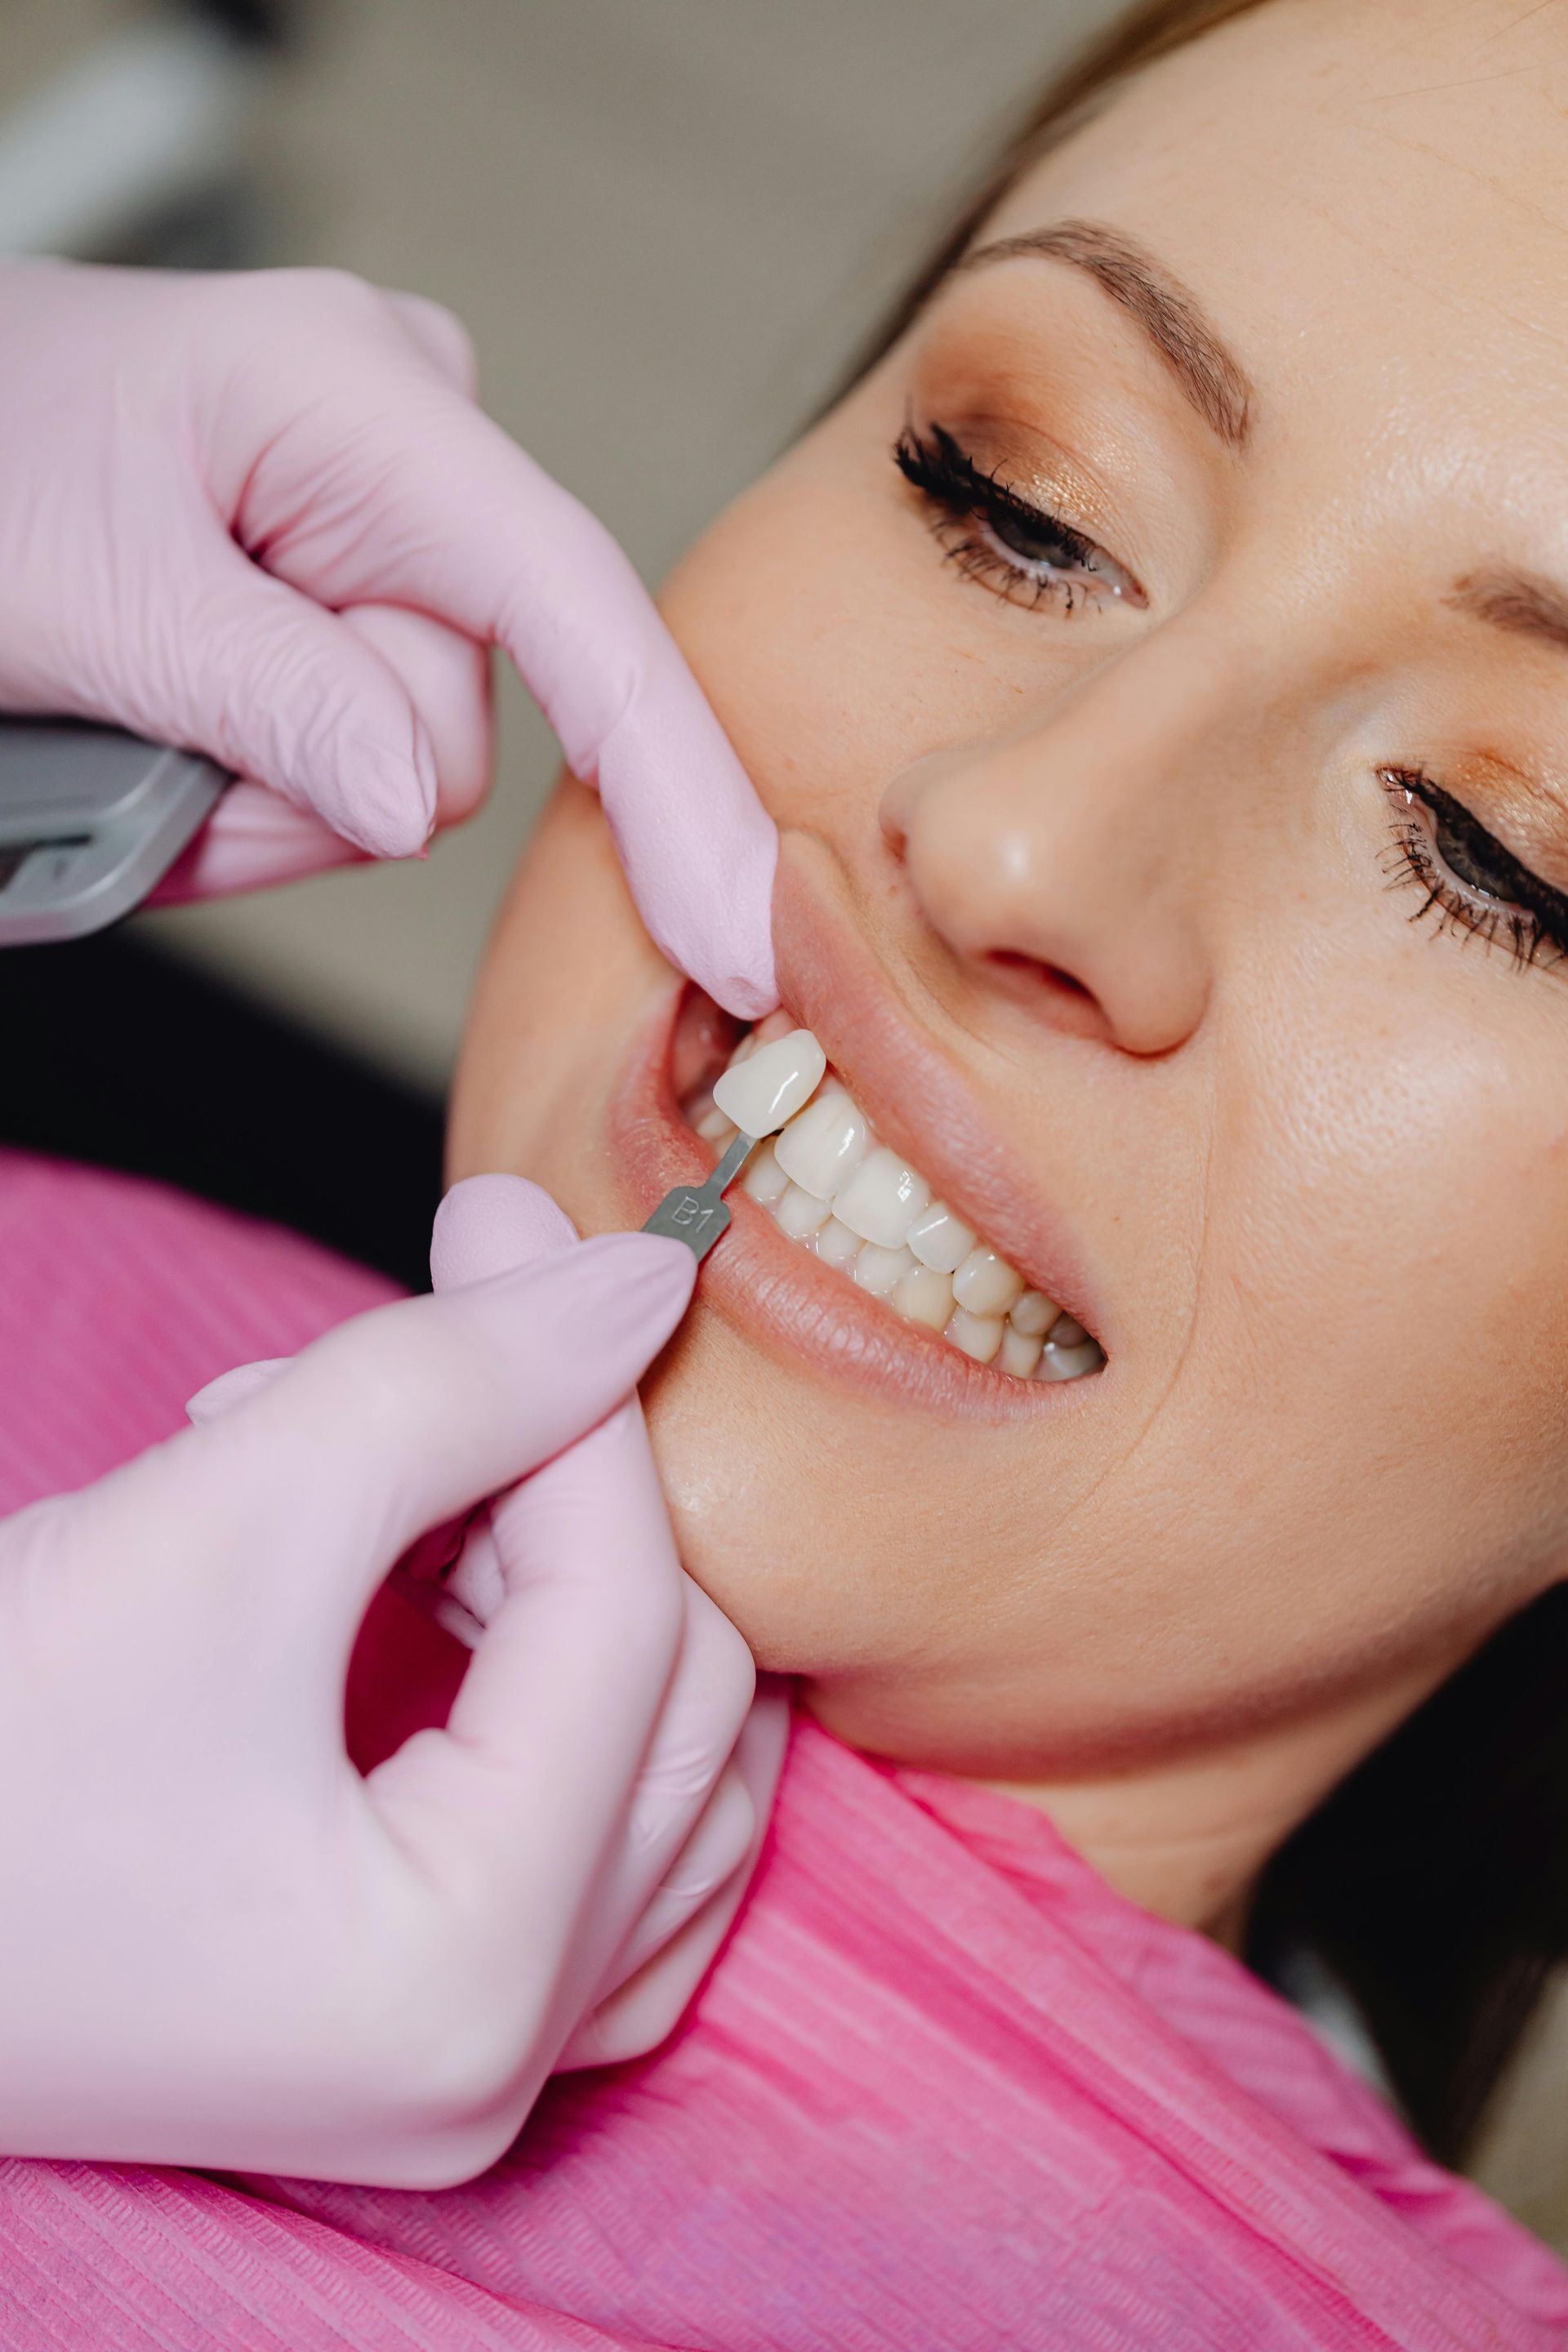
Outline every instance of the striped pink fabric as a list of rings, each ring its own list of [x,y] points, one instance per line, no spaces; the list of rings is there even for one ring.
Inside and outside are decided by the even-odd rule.
[[[798,1726],[767,1858],[740,1925],[681,2032],[649,2061],[553,2084],[512,2154],[480,2182],[437,2196],[18,2160],[0,2167],[0,2343],[6,2352],[196,2352],[232,2343],[250,2352],[1216,2352],[1568,2345],[1568,2273],[1481,2196],[1425,2162],[1398,2126],[1285,2006],[1213,1946],[1124,1904],[1026,1808],[931,1775],[874,1768],[805,1723]],[[0,1318],[0,1509],[88,1478],[177,1424],[184,1396],[230,1362],[286,1352],[386,1287],[301,1243],[130,1182],[0,1157],[0,1224],[9,1273]]]

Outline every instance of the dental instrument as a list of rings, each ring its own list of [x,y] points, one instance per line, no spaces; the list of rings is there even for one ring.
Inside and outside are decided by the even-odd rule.
[[[809,1030],[798,1028],[763,1045],[725,1071],[712,1087],[713,1105],[739,1129],[704,1183],[679,1186],[667,1193],[642,1229],[685,1242],[700,1264],[731,1222],[731,1213],[722,1197],[760,1142],[784,1127],[808,1100],[826,1075],[825,1051]]]
[[[0,947],[37,944],[88,936],[128,914],[151,893],[209,817],[231,779],[205,758],[153,743],[117,729],[75,721],[8,719],[0,722]]]

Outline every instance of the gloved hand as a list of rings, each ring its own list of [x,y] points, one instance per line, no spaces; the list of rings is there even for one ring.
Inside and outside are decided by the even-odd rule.
[[[453,1195],[442,1218],[447,1268],[480,1278],[346,1323],[226,1407],[80,1493],[44,1501],[0,1528],[0,2152],[202,2165],[424,2187],[469,2177],[504,2149],[586,2010],[610,1987],[626,1987],[605,2020],[606,2054],[634,2045],[649,1950],[680,1956],[682,1930],[749,1862],[782,1741],[778,1713],[752,1719],[759,1810],[727,1767],[752,1697],[751,1659],[717,1609],[692,1606],[631,1388],[685,1308],[695,1265],[679,1244],[635,1234],[568,1244],[537,1264],[494,1270],[554,1220],[519,1179],[487,1179]],[[498,1492],[484,1535],[504,1591],[443,1730],[422,1731],[363,1778],[344,1753],[342,1697],[349,1653],[369,1597],[413,1538]]]
[[[643,919],[663,951],[734,1013],[755,1018],[776,1003],[769,925],[775,831],[630,564],[604,529],[474,404],[471,356],[462,328],[437,305],[322,270],[177,276],[5,260],[0,282],[0,709],[103,719],[210,755],[242,776],[171,880],[173,897],[257,887],[353,855],[408,856],[483,795],[490,750],[485,645],[503,646],[545,711],[576,774],[598,787]]]

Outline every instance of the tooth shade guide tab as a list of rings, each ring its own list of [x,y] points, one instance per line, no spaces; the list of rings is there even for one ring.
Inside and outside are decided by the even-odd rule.
[[[732,1121],[739,1131],[752,1137],[771,1137],[803,1109],[822,1081],[826,1065],[823,1049],[808,1030],[795,1029],[759,1046],[742,1061],[733,1061],[716,1081],[711,1091],[716,1108]]]
[[[789,1237],[898,1315],[942,1336],[973,1360],[1016,1380],[1071,1381],[1100,1369],[1104,1354],[1084,1328],[979,1237],[898,1153],[882,1145],[840,1078],[828,1072],[816,1040],[780,1011],[736,1043],[724,1075],[691,1100],[688,1119],[711,1144],[735,1139],[735,1090],[724,1082],[772,1046],[790,1049],[763,1064],[757,1095],[741,1101],[752,1117],[795,1098],[774,1134],[757,1143],[740,1185]],[[762,1084],[774,1088],[763,1110],[756,1108]]]

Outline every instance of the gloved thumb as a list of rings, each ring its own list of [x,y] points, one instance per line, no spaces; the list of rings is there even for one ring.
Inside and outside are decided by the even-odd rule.
[[[161,672],[155,667],[134,683],[137,722],[148,735],[200,749],[237,774],[269,788],[300,809],[320,816],[337,835],[375,857],[416,856],[429,837],[437,812],[437,765],[426,726],[406,686],[363,631],[258,568],[216,529],[205,594]]]

